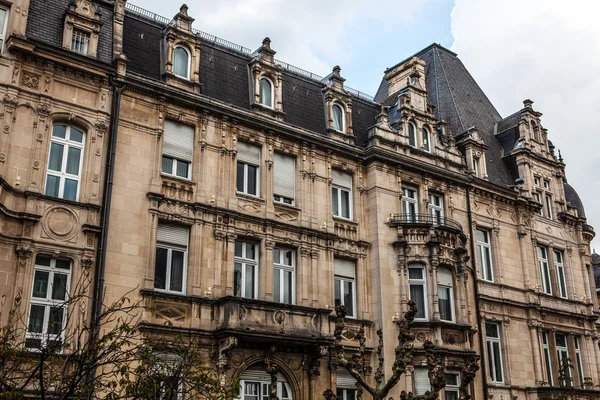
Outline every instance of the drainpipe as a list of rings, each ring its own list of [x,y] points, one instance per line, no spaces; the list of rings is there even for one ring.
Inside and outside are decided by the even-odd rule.
[[[477,268],[475,260],[476,256],[472,223],[472,215],[470,199],[470,192],[468,187],[467,189],[466,195],[467,201],[467,208],[470,244],[471,256],[471,264],[473,269],[474,275],[472,280],[474,289],[476,314],[477,328],[479,340],[480,356],[481,363],[480,367],[483,377],[482,381],[483,391],[483,400],[488,400],[487,373],[487,365],[485,361],[484,339],[482,329],[479,300],[479,295],[477,277],[477,273],[476,275]]]
[[[111,77],[111,84],[113,88],[113,98],[111,108],[109,137],[110,137],[108,154],[105,168],[106,174],[103,191],[102,212],[100,224],[102,232],[97,251],[97,267],[95,273],[92,313],[91,318],[90,341],[92,342],[99,337],[100,327],[98,319],[102,312],[104,291],[106,256],[106,250],[108,238],[114,175],[117,139],[121,98],[125,85],[115,82]],[[96,375],[96,366],[94,366],[90,373],[90,393],[89,398],[92,399],[94,394],[93,388],[95,383]],[[97,362],[95,352],[92,356],[94,359],[94,364]]]

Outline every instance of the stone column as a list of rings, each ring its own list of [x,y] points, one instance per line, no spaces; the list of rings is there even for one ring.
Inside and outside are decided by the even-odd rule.
[[[261,242],[261,253],[263,256],[259,266],[259,294],[258,298],[262,300],[273,301],[274,297],[273,292],[274,283],[273,278],[273,250],[275,246],[275,242],[268,238]]]
[[[543,367],[542,369],[540,346],[540,337],[539,330],[540,324],[536,321],[529,321],[528,325],[530,333],[530,338],[532,345],[533,358],[535,381],[535,386],[537,386],[537,382],[544,381],[544,378],[542,373]]]
[[[311,267],[310,254],[309,248],[305,247],[301,247],[298,252],[298,260],[296,268],[296,276],[297,300],[296,304],[304,306],[310,306],[309,297],[310,290],[308,285],[313,283],[308,281],[313,272]],[[310,288],[314,290],[315,288]]]

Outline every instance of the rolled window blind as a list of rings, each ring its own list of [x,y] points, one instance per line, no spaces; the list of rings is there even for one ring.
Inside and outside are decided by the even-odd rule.
[[[356,388],[356,381],[344,367],[338,367],[336,371],[336,388],[341,388],[352,389]]]
[[[157,242],[167,243],[184,247],[188,246],[189,229],[188,227],[170,224],[163,224],[159,223],[157,233]]]
[[[238,142],[238,146],[237,159],[242,162],[259,166],[260,164],[260,151],[261,151],[260,147],[252,145],[242,142]]]
[[[452,287],[453,285],[453,279],[452,274],[450,270],[446,268],[439,268],[437,272],[438,284],[441,285]]]
[[[193,127],[168,120],[166,120],[164,124],[164,134],[163,155],[169,156],[175,158],[185,161],[191,162],[193,155],[194,133],[194,129]]]
[[[295,197],[295,158],[290,156],[284,155],[279,153],[275,153],[274,158],[274,194],[294,199]]]
[[[335,275],[341,276],[349,278],[355,278],[356,272],[355,262],[350,260],[336,258],[334,261],[334,271]]]
[[[428,375],[428,369],[424,368],[415,368],[413,377],[414,379],[415,395],[422,395],[426,392],[430,390],[430,383]]]
[[[267,373],[266,369],[267,369],[266,365],[262,364],[255,364],[243,372],[238,379],[241,380],[264,381],[271,382],[271,376]],[[281,373],[277,373],[277,382],[287,383],[286,378]]]
[[[352,175],[347,173],[343,172],[334,169],[333,168],[332,173],[333,184],[344,187],[350,189],[352,188]]]

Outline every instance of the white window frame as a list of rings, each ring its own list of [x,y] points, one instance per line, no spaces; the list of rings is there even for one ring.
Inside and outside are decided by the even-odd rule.
[[[163,289],[154,287],[154,290],[169,293],[181,294],[185,295],[186,291],[187,283],[187,275],[188,253],[188,246],[180,246],[173,244],[169,243],[157,242],[156,246],[157,250],[162,249],[167,250],[167,258],[165,282],[165,288]],[[171,289],[171,282],[172,260],[173,251],[183,252],[183,260],[182,283],[182,290],[180,291],[175,290]],[[155,272],[156,270],[156,264],[155,266]]]
[[[444,319],[443,320],[441,310],[440,313],[440,320],[442,321],[455,323],[455,309],[454,298],[453,285],[448,285],[440,284],[438,280],[438,303],[439,305],[440,291],[441,290],[447,290],[448,292],[449,299],[450,303],[450,319]],[[450,274],[452,274],[450,270]]]
[[[540,178],[538,176],[534,176],[534,187],[536,188],[540,188]]]
[[[52,131],[50,141],[50,145],[48,149],[48,159],[46,171],[46,182],[44,188],[44,193],[46,193],[47,188],[48,176],[59,177],[59,192],[57,198],[64,199],[64,187],[66,179],[77,181],[77,191],[75,201],[79,201],[81,186],[81,178],[84,160],[86,133],[81,129],[75,127],[76,130],[82,133],[82,139],[81,143],[70,139],[72,127],[70,124],[56,123],[52,125]],[[63,146],[63,157],[60,171],[50,170],[50,154],[52,143],[54,143]],[[78,175],[70,174],[66,172],[69,148],[76,148],[80,150],[79,171]],[[65,126],[65,138],[56,137],[53,135],[55,126]]]
[[[538,263],[540,270],[540,277],[542,285],[542,291],[544,294],[553,295],[552,287],[550,269],[548,259],[548,251],[547,247],[538,245],[536,248]]]
[[[344,282],[352,282],[352,300],[353,312],[352,314],[348,313],[347,318],[357,318],[357,310],[356,305],[357,301],[356,296],[356,278],[347,277],[338,275],[334,275],[334,284],[337,285],[339,281],[340,289],[340,301],[341,305],[347,306],[346,305],[344,300],[346,295],[345,290]]]
[[[402,213],[404,222],[417,222],[417,215],[419,214],[418,193],[417,189],[412,187],[404,186],[402,189],[403,194],[402,197]],[[414,216],[410,211],[410,206],[414,204]],[[411,192],[415,196],[413,197],[410,196]]]
[[[416,148],[417,148],[418,143],[417,136],[417,129],[416,125],[412,122],[408,122],[408,134],[409,146]],[[411,136],[412,138],[414,140],[411,140]]]
[[[161,360],[164,362],[160,365],[157,365],[154,371],[162,378],[167,369],[177,369],[180,362],[181,364],[181,359],[178,355],[171,353],[161,352],[156,355],[156,360]],[[184,387],[183,380],[181,376],[169,376],[170,379],[177,378],[177,393],[175,398],[179,400],[183,398],[184,391]],[[161,378],[159,385],[159,392],[154,394],[153,400],[162,400],[167,399],[165,395],[165,380]],[[173,398],[168,396],[168,400]]]
[[[274,109],[275,103],[274,93],[275,91],[275,87],[272,80],[269,77],[265,76],[261,76],[259,79],[258,84],[259,102],[262,106],[272,109]],[[270,99],[271,105],[265,104],[263,101],[261,87],[261,83],[264,79],[270,86]]]
[[[410,293],[410,288],[413,286],[421,286],[423,289],[423,303],[424,301],[423,313],[424,317],[419,317],[415,316],[415,320],[420,321],[429,321],[428,301],[427,280],[427,271],[424,265],[417,264],[413,264],[408,266],[407,275],[408,273],[409,299],[413,300],[412,299]],[[410,269],[421,270],[421,274],[422,278],[419,279],[415,278],[410,278]],[[419,305],[416,304],[418,312],[419,310]]]
[[[294,206],[295,204],[295,197],[289,197],[278,194],[276,190],[277,188],[277,182],[275,179],[276,175],[274,173],[274,190],[273,201],[276,203]],[[296,190],[296,158],[292,156],[285,154],[281,154],[280,156],[289,158],[289,161],[293,163],[293,176],[287,178],[292,180],[294,185],[294,195]],[[277,168],[277,159],[278,158],[274,157],[274,164],[273,169]],[[277,155],[278,153],[274,153]]]
[[[67,322],[67,307],[66,303],[69,299],[71,278],[73,268],[73,264],[70,260],[60,259],[69,262],[69,269],[64,269],[56,267],[57,258],[40,254],[39,256],[50,258],[50,266],[41,265],[37,263],[37,256],[32,279],[32,286],[30,294],[30,303],[28,313],[26,338],[31,339],[40,340],[40,344],[41,348],[45,348],[49,341],[59,341],[64,344],[64,335]],[[44,307],[44,317],[42,323],[42,333],[29,332],[29,327],[31,315],[31,309],[33,305]],[[48,326],[51,308],[62,308],[63,312],[62,325],[60,330],[60,334],[48,334]],[[33,293],[35,288],[35,271],[48,272],[48,280],[46,290],[46,298],[33,297]],[[67,275],[64,300],[58,300],[52,299],[52,288],[55,274]],[[40,350],[39,348],[27,348],[32,351]]]
[[[436,193],[428,193],[429,201],[428,207],[429,211],[429,214],[434,224],[439,224],[443,222],[444,216],[444,200],[443,195]]]
[[[554,265],[556,270],[557,278],[558,282],[559,296],[563,298],[568,298],[568,293],[566,277],[564,263],[564,259],[563,252],[559,250],[555,249],[553,250],[554,256]]]
[[[182,160],[169,156],[163,154],[161,161],[161,170],[162,174],[176,177],[184,179],[191,179],[192,167],[192,162]],[[177,174],[177,164],[187,164],[187,176],[182,176]],[[172,161],[171,170],[169,171],[164,171],[162,168],[163,164],[162,163],[162,159],[168,159]]]
[[[356,399],[356,390],[355,388],[337,387],[336,386],[336,390],[337,400],[347,400],[352,399],[350,398]],[[351,397],[348,397],[349,392],[353,392],[355,396]]]
[[[4,53],[4,46],[6,39],[6,33],[7,29],[8,19],[10,12],[9,8],[2,6],[0,6],[0,10],[1,9],[5,11],[5,15],[3,23],[3,28],[0,32],[0,53]]]
[[[241,243],[242,252],[241,256],[237,255],[234,255],[234,263],[241,264],[241,275],[240,279],[241,283],[240,293],[235,295],[235,284],[234,287],[234,296],[245,298],[256,299],[258,298],[258,289],[259,267],[259,247],[257,243],[250,241],[240,240],[236,240],[235,244]],[[252,297],[246,293],[246,285],[245,283],[248,277],[247,274],[247,266],[254,266],[254,276],[251,278],[255,281],[253,285],[254,291],[254,296]],[[247,257],[247,245],[254,246],[255,258],[253,259]],[[234,275],[235,273],[235,266],[234,268]]]
[[[280,279],[279,286],[280,289],[279,298],[276,298],[275,287],[273,291],[274,301],[279,303],[288,304],[296,304],[296,251],[291,248],[275,246],[273,250],[273,270],[280,270],[279,279]],[[284,274],[280,272],[287,272],[291,273],[291,284],[290,303],[284,303]],[[284,264],[285,256],[283,255],[287,252],[291,252],[291,265]],[[275,272],[274,274],[274,285],[275,283]]]
[[[421,131],[422,149],[427,152],[431,152],[431,134],[428,128],[426,127],[422,127]]]
[[[540,192],[538,191],[534,191],[533,194],[535,201],[541,205],[541,207],[538,212],[539,215],[543,217],[544,215],[544,205],[542,202],[542,196]]]
[[[243,191],[239,191],[237,187],[237,181],[238,177],[236,175],[236,189],[237,193],[245,194],[246,195],[260,198],[260,165],[255,164],[237,160],[236,167],[237,172],[237,164],[242,163],[244,166],[243,175],[242,180],[243,178]],[[256,178],[255,176],[256,184],[256,194],[249,193],[248,190],[249,177],[248,172],[248,167],[249,165],[256,168]]]
[[[581,348],[580,341],[578,336],[573,337],[574,341],[574,345],[576,357],[576,362],[579,379],[580,387],[585,388],[584,381],[583,363],[582,361]]]
[[[89,51],[89,46],[91,38],[91,32],[78,28],[72,27],[73,31],[72,33],[70,49],[75,52],[80,54],[87,55]],[[76,44],[80,44],[78,48]]]
[[[173,75],[183,79],[190,80],[191,72],[191,53],[189,49],[185,46],[180,44],[178,44],[173,47],[173,65],[172,67]],[[187,56],[186,76],[185,74],[185,76],[175,73],[175,53],[176,49],[182,49],[186,52]]]
[[[480,158],[478,157],[473,156],[472,161],[473,159],[473,171],[475,176],[478,177],[480,176],[479,171],[479,162]]]
[[[343,219],[348,220],[353,220],[353,192],[352,187],[347,187],[342,185],[338,183],[332,182],[332,213],[334,217]],[[342,197],[342,192],[348,192],[348,217],[343,216],[342,213],[343,208],[342,205],[343,202]],[[337,215],[333,206],[334,197],[333,193],[334,191],[337,192]],[[339,171],[352,176],[352,182],[354,182],[353,176],[347,172]]]
[[[548,386],[553,386],[553,378],[552,363],[550,353],[549,337],[547,331],[542,331],[542,344],[544,355],[544,367],[546,370],[548,381]]]
[[[332,107],[332,128],[336,131],[341,133],[345,133],[346,131],[345,110],[345,108],[337,102],[333,102]],[[335,114],[334,110],[335,108],[339,108],[341,115],[341,130],[336,128],[335,119]]]
[[[570,360],[568,345],[568,335],[560,333],[555,333],[555,338],[557,358],[559,370],[562,368],[562,360],[566,358],[566,359]],[[566,372],[568,377],[570,381],[565,382],[566,387],[571,387],[573,384],[573,378],[570,366],[569,368],[566,368]],[[565,346],[558,346],[558,337],[560,336],[564,337],[565,341]]]
[[[243,379],[245,380],[240,380],[240,385],[239,394],[236,400],[247,400],[246,387],[247,384],[257,384],[259,389],[257,395],[249,395],[248,400],[264,400],[269,399],[270,388],[271,382],[263,380]],[[293,400],[293,397],[290,385],[286,382],[281,382],[277,381],[277,398],[280,400]],[[284,384],[288,394],[288,397],[282,397],[283,392],[282,387]]]
[[[551,194],[546,193],[545,196],[545,204],[547,212],[547,218],[551,220],[553,219],[552,199],[552,198]]]
[[[501,340],[500,325],[496,323],[485,322],[486,343],[486,347],[488,354],[488,367],[489,371],[488,372],[492,383],[500,384],[504,384],[504,375],[502,348]],[[501,377],[498,380],[498,372],[496,369],[496,355],[494,350],[494,346],[497,346],[499,358],[500,373]],[[495,327],[497,333],[496,337],[487,335],[487,331],[488,325]]]
[[[445,375],[446,385],[444,388],[444,398],[447,400],[451,400],[447,397],[449,393],[456,393],[455,399],[460,399],[460,385],[461,379],[460,372],[456,371],[447,371],[443,374]],[[449,384],[446,378],[447,378],[448,375],[456,376],[456,384]]]
[[[480,269],[481,279],[491,282],[494,282],[494,272],[492,256],[491,237],[490,231],[482,228],[477,228],[476,231],[477,242],[479,263],[480,263]],[[480,241],[477,234],[477,231],[482,232],[487,241]],[[484,256],[487,251],[487,257]],[[488,265],[488,259],[490,265]]]

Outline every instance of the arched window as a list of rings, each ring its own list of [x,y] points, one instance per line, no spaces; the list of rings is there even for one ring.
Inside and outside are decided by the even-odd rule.
[[[422,145],[424,150],[428,152],[429,152],[431,148],[430,145],[430,136],[429,131],[427,128],[423,128],[422,131]]]
[[[344,132],[344,112],[342,107],[338,104],[333,104],[332,109],[333,125],[333,129],[339,132]]]
[[[187,79],[189,79],[190,61],[190,55],[188,50],[185,47],[177,45],[179,46],[175,46],[173,54],[173,71],[174,75]]]
[[[49,196],[57,197],[69,200],[77,201],[79,194],[82,164],[83,164],[84,141],[85,135],[81,130],[73,126],[61,123],[55,123],[53,127],[50,145],[46,178],[45,194]]]
[[[413,147],[416,147],[416,129],[414,125],[415,124],[409,123],[408,125],[409,145]]]
[[[437,274],[438,282],[438,293],[440,316],[440,320],[450,322],[454,322],[454,304],[453,281],[453,276],[451,271],[447,268],[438,268]]]
[[[259,80],[259,102],[263,105],[272,108],[273,106],[273,86],[271,82],[268,78],[264,77]]]
[[[265,364],[258,364],[252,366],[243,372],[239,377],[240,391],[237,400],[260,400],[269,398],[271,379],[270,375],[266,371],[267,368]],[[292,393],[291,388],[286,379],[281,373],[278,373],[277,380],[277,397],[281,400],[292,400]]]
[[[534,123],[531,124],[532,128],[532,133],[531,131],[532,136],[531,139],[537,142],[540,142],[540,134],[539,127]]]

